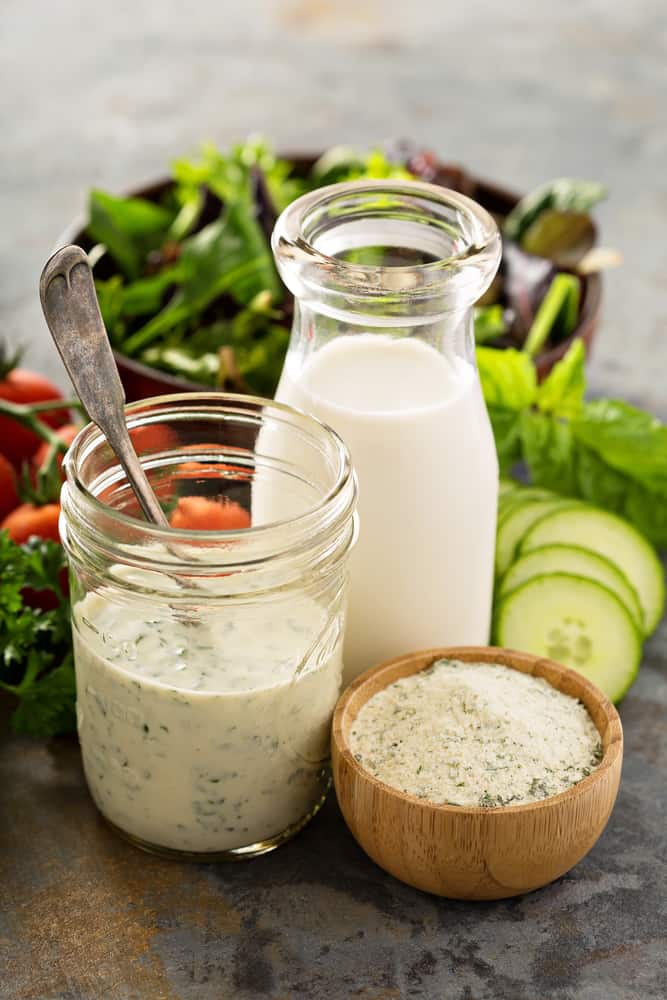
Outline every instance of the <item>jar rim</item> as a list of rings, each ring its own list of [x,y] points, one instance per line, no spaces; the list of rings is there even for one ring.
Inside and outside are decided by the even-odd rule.
[[[436,273],[453,264],[472,261],[476,255],[484,254],[496,241],[498,236],[497,225],[489,212],[468,196],[443,186],[416,180],[379,180],[352,181],[325,186],[301,196],[286,207],[277,220],[272,237],[273,253],[282,253],[289,247],[295,258],[329,267],[335,266],[343,275],[347,270],[351,277],[360,273],[376,274],[381,268],[377,265],[360,265],[326,254],[304,238],[303,231],[308,218],[315,208],[324,207],[349,196],[375,195],[379,194],[415,197],[441,209],[455,209],[471,225],[471,237],[462,249],[438,260],[415,264],[390,266],[391,272],[416,271],[426,274]]]
[[[266,559],[287,555],[299,539],[312,539],[313,527],[322,524],[333,532],[354,515],[357,492],[356,479],[347,446],[334,430],[318,419],[295,408],[276,401],[250,395],[210,391],[206,392],[172,394],[142,399],[124,407],[129,429],[167,421],[180,413],[219,412],[246,418],[253,416],[258,428],[267,409],[288,419],[297,427],[330,446],[335,465],[335,480],[317,501],[292,517],[245,528],[229,530],[198,530],[163,527],[132,516],[103,503],[81,476],[80,467],[88,454],[105,443],[104,435],[92,422],[82,428],[69,449],[64,461],[66,481],[63,487],[63,510],[81,517],[90,525],[96,516],[131,532],[137,546],[142,547],[148,542],[157,542],[169,547],[195,545],[201,549],[240,541],[266,543]],[[209,572],[217,566],[211,562],[189,564],[185,559],[178,571]],[[225,568],[244,564],[244,559],[224,559],[226,548],[221,550],[218,566]],[[118,539],[108,538],[111,548]]]
[[[272,249],[282,278],[297,298],[311,303],[315,309],[343,321],[364,314],[402,319],[409,304],[411,321],[430,322],[447,312],[469,308],[489,285],[500,263],[501,246],[500,233],[492,215],[472,199],[451,189],[417,180],[365,180],[333,184],[305,194],[287,206],[277,220],[272,236]],[[385,236],[389,224],[395,233],[386,246],[422,248],[432,259],[404,264],[359,264],[324,251],[322,242],[330,242],[337,226],[340,239],[345,244],[345,226],[348,234],[363,223],[364,231],[370,234],[372,226],[384,226]],[[379,245],[370,236],[363,244],[359,227],[347,248]],[[427,246],[401,242],[409,230],[411,240],[416,240],[417,226]]]

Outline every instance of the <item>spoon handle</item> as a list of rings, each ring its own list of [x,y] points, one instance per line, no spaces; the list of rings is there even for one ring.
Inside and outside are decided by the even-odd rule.
[[[137,497],[146,519],[162,526],[168,526],[168,522],[154,493],[130,439],[124,415],[125,396],[99,308],[92,272],[85,252],[79,246],[69,245],[60,249],[50,257],[43,269],[40,281],[40,296],[43,312],[55,343],[75,389],[92,421],[100,428],[116,455]]]

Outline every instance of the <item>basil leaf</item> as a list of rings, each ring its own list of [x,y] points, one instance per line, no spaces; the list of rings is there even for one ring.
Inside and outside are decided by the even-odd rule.
[[[506,474],[516,462],[521,459],[520,415],[517,411],[493,405],[486,405],[492,427],[501,475]]]
[[[592,450],[608,465],[651,489],[667,492],[667,426],[656,418],[624,402],[616,400],[600,400],[587,403],[573,423],[573,432],[579,442]]]
[[[574,417],[581,411],[586,386],[585,381],[585,350],[582,340],[576,339],[564,357],[554,367],[538,390],[537,405],[540,411],[562,417]]]
[[[576,443],[577,495],[590,502],[616,513],[630,521],[657,547],[667,547],[667,494],[665,490],[654,490],[631,478],[609,465],[590,448]]]
[[[503,407],[515,411],[519,411],[533,404],[537,395],[537,382],[535,368],[530,358],[526,355],[513,349],[499,350],[479,346],[476,352],[477,364],[484,397],[488,406]]]
[[[555,419],[547,414],[526,410],[520,416],[520,428],[522,451],[522,456],[528,468],[532,483],[568,495],[578,495],[575,462],[575,444],[569,424]]]
[[[570,497],[581,499],[626,518],[636,526],[655,546],[667,547],[667,489],[652,489],[610,465],[592,449],[578,441],[572,425],[546,414],[526,411],[520,416],[522,456],[529,470],[531,483]]]
[[[522,410],[531,406],[536,397],[537,385],[534,366],[527,356],[513,349],[503,351],[478,346],[476,353],[478,369],[483,393],[493,430],[501,472],[506,472],[521,456],[521,443],[519,418]]]

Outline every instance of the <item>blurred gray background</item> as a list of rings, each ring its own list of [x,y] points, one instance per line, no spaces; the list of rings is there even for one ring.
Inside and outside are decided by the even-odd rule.
[[[560,174],[580,175],[608,183],[612,196],[599,212],[603,243],[622,249],[626,263],[606,277],[604,317],[592,368],[592,392],[623,396],[666,416],[667,398],[659,372],[667,371],[667,10],[666,0],[564,0],[560,2],[424,0],[398,3],[375,0],[203,0],[117,0],[103,5],[71,0],[4,0],[1,7],[2,209],[0,280],[1,334],[30,346],[25,361],[63,380],[40,313],[36,288],[40,269],[63,227],[79,212],[91,185],[118,191],[164,174],[167,163],[210,137],[221,144],[260,131],[283,150],[317,150],[334,143],[370,144],[388,138],[407,137],[488,177],[522,190]]]

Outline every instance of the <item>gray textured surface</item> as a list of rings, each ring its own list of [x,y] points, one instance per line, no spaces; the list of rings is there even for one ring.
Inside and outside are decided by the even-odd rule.
[[[77,212],[90,185],[119,189],[162,174],[165,162],[209,136],[221,143],[258,129],[284,148],[315,148],[406,135],[477,171],[521,189],[563,172],[608,182],[613,196],[600,213],[604,242],[623,249],[626,264],[607,279],[605,313],[591,374],[593,392],[622,395],[667,417],[667,170],[667,11],[663,0],[592,0],[527,4],[522,0],[404,4],[351,0],[201,1],[194,6],[171,0],[117,0],[112,5],[6,0],[2,5],[2,113],[0,309],[6,334],[30,345],[27,361],[61,378],[39,311],[36,289],[40,268],[62,226]],[[26,747],[15,741],[2,752],[5,847],[17,858],[3,881],[0,994],[3,1000],[291,998],[414,997],[460,1000],[636,1000],[667,996],[665,894],[667,628],[648,645],[640,679],[621,709],[628,747],[620,798],[607,831],[586,861],[554,887],[513,902],[472,906],[437,901],[400,886],[368,863],[347,834],[333,804],[295,841],[266,859],[230,868],[186,868],[144,858],[114,839],[98,824],[81,783],[74,746]],[[11,833],[14,820],[27,824],[21,837]],[[60,809],[57,829],[48,809]],[[17,864],[31,874],[19,880]]]

